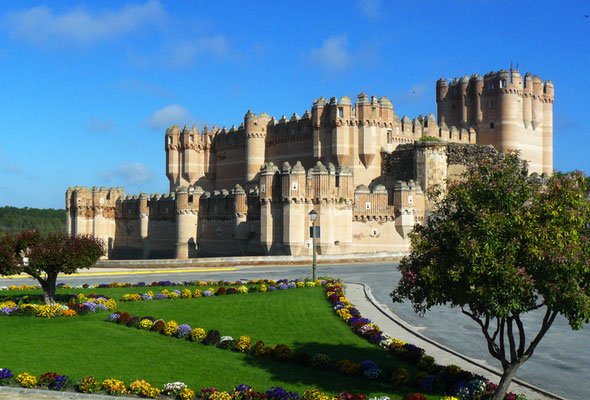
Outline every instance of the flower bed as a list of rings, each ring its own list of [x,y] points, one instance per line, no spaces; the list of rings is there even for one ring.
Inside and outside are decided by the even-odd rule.
[[[76,296],[68,296],[67,304],[59,303],[50,304],[50,305],[35,303],[42,301],[41,296],[28,296],[19,300],[17,304],[16,299],[6,299],[0,302],[0,316],[31,316],[43,318],[71,317],[117,309],[117,304],[115,300],[106,296],[100,295],[89,295],[87,297],[81,293]]]
[[[198,391],[192,389],[182,382],[173,382],[165,384],[162,389],[153,386],[144,380],[137,380],[127,385],[123,381],[115,379],[107,379],[101,382],[91,376],[81,379],[74,385],[69,377],[52,372],[45,373],[39,377],[34,376],[25,371],[14,378],[10,370],[0,368],[0,385],[6,385],[10,383],[15,383],[24,388],[39,388],[60,391],[71,389],[84,394],[105,394],[115,396],[120,396],[128,394],[134,394],[143,398],[159,398],[163,396],[180,400],[191,400],[195,399],[206,400],[367,400],[367,395],[342,392],[335,396],[331,396],[316,389],[308,389],[301,396],[298,392],[287,391],[281,387],[271,387],[263,392],[257,392],[247,385],[242,384],[234,388],[232,392],[219,391],[215,388],[204,388]],[[401,400],[422,400],[427,398],[419,394],[405,395]],[[390,400],[390,397],[383,396],[378,398],[374,397],[368,400]],[[451,400],[458,400],[453,398],[447,398]],[[2,380],[2,376],[8,376]]]
[[[216,330],[206,331],[173,321],[166,322],[149,317],[139,317],[121,312],[110,314],[107,320],[131,327],[159,332],[168,336],[215,346],[221,348],[249,354],[256,357],[296,363],[314,368],[337,370],[348,376],[362,376],[367,379],[388,382],[394,387],[407,387],[425,393],[444,393],[455,396],[444,399],[490,399],[495,391],[495,385],[482,377],[474,375],[455,366],[440,366],[420,348],[389,337],[368,319],[363,318],[344,296],[341,283],[331,281],[314,282],[296,281],[272,281],[265,280],[246,282],[189,282],[197,289],[166,290],[157,294],[143,293],[134,293],[134,298],[128,301],[147,301],[146,294],[155,299],[158,294],[164,299],[189,298],[245,293],[253,291],[266,292],[324,284],[327,298],[333,307],[335,314],[349,325],[354,332],[376,346],[380,347],[393,356],[415,365],[418,371],[413,373],[405,368],[398,368],[392,371],[385,371],[371,360],[357,363],[346,360],[332,360],[327,355],[319,353],[310,356],[304,353],[295,353],[286,345],[269,346],[260,341],[255,343],[250,337],[243,335],[235,339],[229,336],[223,336]],[[170,392],[165,389],[154,388],[145,381],[135,381],[127,387],[123,382],[111,379],[101,383],[88,377],[78,382],[77,390],[91,392],[101,391],[115,395],[126,393],[134,393],[143,397],[152,397],[160,395],[170,395],[177,398],[199,398],[215,400],[226,399],[244,400],[249,399],[281,398],[290,399],[289,395],[273,394],[276,388],[271,388],[264,393],[247,390],[243,392],[236,388],[233,393],[214,391],[196,393],[185,387],[184,397],[180,397],[180,392]],[[7,383],[40,387],[36,377],[20,374],[14,380],[9,370],[0,370],[0,384]],[[330,397],[317,391],[309,390],[300,398],[298,393],[293,399],[315,399],[364,400],[363,394],[347,394],[343,397]],[[424,399],[420,392],[403,397],[407,400]],[[171,282],[154,282],[151,286],[180,286]],[[127,287],[132,285],[122,284],[109,284],[108,287]],[[520,397],[510,394],[505,398],[513,400]],[[149,285],[138,284],[133,286],[144,287]],[[245,285],[256,285],[249,288]]]

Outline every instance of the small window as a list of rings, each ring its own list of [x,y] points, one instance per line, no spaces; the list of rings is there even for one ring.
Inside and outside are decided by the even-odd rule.
[[[502,80],[501,83],[501,87],[506,87],[506,80]]]
[[[188,201],[189,203],[193,203],[193,195],[189,195],[188,197]]]
[[[456,106],[454,103],[452,106],[453,111],[454,109],[455,111]]]
[[[107,193],[106,199],[107,201],[111,199],[111,194],[109,193]]]
[[[413,203],[413,196],[409,195],[408,198],[408,203],[411,204]]]
[[[494,122],[491,122],[490,125],[490,129],[494,129]]]
[[[365,206],[367,210],[370,210],[371,208],[371,204],[370,202],[366,202]]]
[[[170,144],[170,146],[173,142],[173,138],[170,136],[168,136],[168,144]]]
[[[489,103],[489,107],[491,110],[494,106],[494,105],[493,101],[490,101]]]
[[[297,182],[293,182],[292,185],[292,189],[293,191],[297,191],[298,189],[298,184]]]
[[[340,118],[343,118],[343,107],[339,107],[338,110],[338,114]]]
[[[194,136],[192,133],[190,136],[190,141],[193,142],[194,142],[195,137]]]
[[[493,83],[491,83],[491,88],[492,90],[495,89],[495,84]]]
[[[392,130],[388,130],[387,133],[387,143],[390,144],[391,144],[393,139],[392,134]]]

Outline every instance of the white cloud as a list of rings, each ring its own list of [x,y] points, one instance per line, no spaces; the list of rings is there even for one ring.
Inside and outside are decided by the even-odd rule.
[[[158,0],[151,0],[143,4],[134,4],[126,5],[115,11],[91,12],[78,8],[61,13],[56,12],[44,5],[25,10],[8,13],[2,20],[2,24],[12,37],[37,44],[51,44],[68,42],[72,43],[85,44],[118,37],[148,26],[156,24],[166,18],[166,14]]]
[[[330,71],[343,70],[349,66],[351,62],[351,57],[347,49],[347,39],[345,35],[340,35],[336,36],[333,36],[325,40],[321,47],[313,49],[310,51],[308,59],[311,64]]]
[[[193,118],[190,112],[185,108],[177,104],[173,104],[157,110],[145,121],[149,128],[159,131],[166,128],[171,125],[181,125],[192,122]]]
[[[152,181],[156,175],[154,171],[140,163],[121,163],[118,167],[111,169],[97,172],[96,174],[98,178],[106,182],[116,181],[117,182],[121,182],[125,185],[135,186],[148,183]]]
[[[117,126],[115,122],[110,120],[101,120],[96,118],[92,118],[89,123],[88,126],[88,130],[92,131],[93,132],[106,132],[114,130]]]
[[[380,13],[381,0],[358,0],[358,5],[362,13],[366,16],[371,18],[375,18],[379,17]]]

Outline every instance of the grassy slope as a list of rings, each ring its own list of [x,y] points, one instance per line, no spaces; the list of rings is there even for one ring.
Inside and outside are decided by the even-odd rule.
[[[232,352],[104,322],[106,313],[73,319],[1,318],[3,350],[0,354],[0,366],[10,368],[17,372],[28,371],[38,375],[51,370],[68,375],[75,379],[92,374],[99,378],[115,377],[129,382],[136,379],[143,379],[157,385],[180,380],[195,388],[214,387],[228,390],[243,382],[259,390],[274,386],[282,386],[288,389],[301,392],[310,387],[333,393],[341,391],[361,392],[373,395],[392,394],[391,386],[370,382],[360,378],[350,378],[333,371],[321,371],[288,363],[257,359],[251,356]],[[254,341],[263,340],[267,345],[288,344],[295,351],[304,351],[310,354],[321,352],[328,354],[334,359],[348,359],[360,362],[370,358],[385,370],[405,365],[358,337],[334,314],[321,288],[307,288],[269,293],[256,293],[196,299],[185,299],[129,303],[119,302],[119,309],[140,316],[148,315],[208,329],[218,329],[222,335],[239,336],[247,333]],[[103,294],[119,299],[122,294],[137,291],[144,292],[149,289],[100,289]],[[73,289],[61,292],[77,292],[82,291]],[[98,292],[94,289],[83,292]]]

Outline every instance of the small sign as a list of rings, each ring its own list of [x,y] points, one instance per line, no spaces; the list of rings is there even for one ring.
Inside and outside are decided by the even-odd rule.
[[[318,238],[320,237],[320,228],[319,226],[315,226],[315,237]],[[310,238],[313,238],[313,226],[311,226],[310,229]]]

